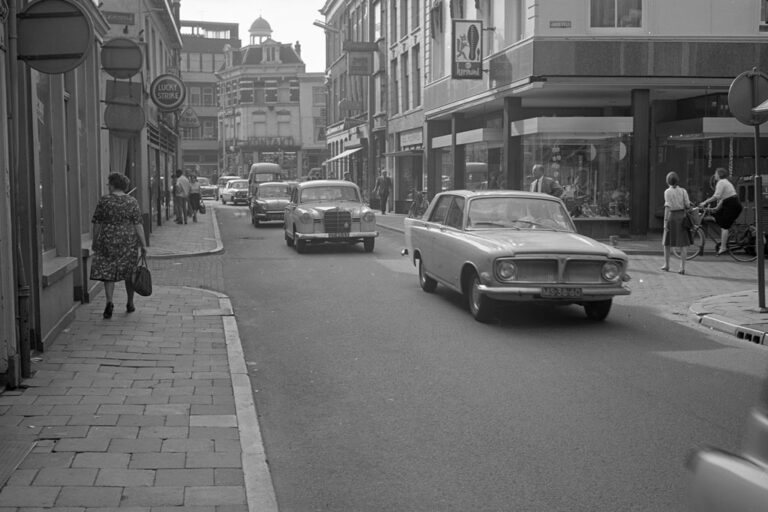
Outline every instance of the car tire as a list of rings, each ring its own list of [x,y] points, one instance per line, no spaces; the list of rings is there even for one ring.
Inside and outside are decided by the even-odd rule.
[[[290,237],[288,236],[287,232],[284,231],[284,235],[287,248],[288,247],[293,247],[294,245],[294,240]]]
[[[418,273],[419,283],[423,291],[428,293],[432,293],[436,290],[437,282],[425,273],[423,263],[421,257],[416,259],[418,269]]]
[[[297,239],[295,229],[294,231],[294,235],[293,242],[297,253],[302,254],[306,253],[307,249],[307,244],[306,240]]]
[[[473,271],[466,279],[466,283],[464,287],[468,310],[472,315],[476,321],[483,323],[487,323],[491,321],[493,317],[493,300],[482,294],[477,288],[481,284],[478,274]]]
[[[367,238],[366,237],[363,241],[364,251],[368,253],[373,252],[375,245],[375,238],[371,237]]]
[[[221,200],[222,205],[226,205],[226,200],[222,195]]]
[[[612,304],[612,298],[607,300],[583,303],[584,308],[586,315],[590,320],[597,321],[603,321],[609,314]]]
[[[254,226],[258,228],[262,225],[260,225],[260,220],[252,214],[252,222]]]

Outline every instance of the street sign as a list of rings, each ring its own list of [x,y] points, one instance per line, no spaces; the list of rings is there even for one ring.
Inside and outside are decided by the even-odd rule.
[[[90,17],[78,4],[71,0],[35,0],[18,14],[18,58],[37,71],[47,74],[61,74],[76,68],[84,61],[94,40],[94,33]]]
[[[342,47],[343,51],[350,52],[375,52],[379,50],[378,43],[370,42],[344,41]]]
[[[195,111],[192,107],[187,107],[181,114],[179,118],[178,126],[181,128],[200,128],[200,121]]]
[[[154,79],[150,87],[150,97],[159,110],[167,112],[177,110],[184,102],[186,95],[186,88],[184,83],[177,76],[169,74],[163,74]]]
[[[744,124],[755,126],[763,123],[768,120],[768,112],[759,111],[755,108],[768,99],[768,78],[765,74],[751,71],[746,71],[737,76],[733,81],[729,89],[728,96],[728,102],[730,111],[735,118]],[[753,91],[753,87],[758,88]]]
[[[137,43],[129,39],[123,38],[116,38],[109,41],[103,45],[101,53],[101,59],[102,69],[112,77],[118,79],[128,79],[132,77],[141,70],[143,62],[143,53]]]
[[[461,20],[453,19],[452,56],[452,68],[451,77],[454,79],[482,79],[482,71],[483,49],[482,44],[483,22],[479,20]]]

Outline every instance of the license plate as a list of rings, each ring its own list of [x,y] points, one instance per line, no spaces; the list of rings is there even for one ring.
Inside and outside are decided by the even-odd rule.
[[[349,233],[347,232],[337,233],[333,232],[335,233],[328,233],[330,239],[331,238],[347,238],[349,237]]]
[[[542,287],[541,294],[542,297],[553,298],[573,298],[582,297],[582,288],[560,287]]]

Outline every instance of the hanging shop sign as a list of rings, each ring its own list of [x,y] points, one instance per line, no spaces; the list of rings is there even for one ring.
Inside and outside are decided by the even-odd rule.
[[[123,96],[110,99],[107,103],[104,115],[104,121],[107,128],[114,134],[118,136],[128,138],[141,131],[145,125],[145,116],[144,111],[135,98],[128,96]]]
[[[85,60],[94,38],[93,27],[89,16],[74,0],[35,0],[24,8],[18,15],[18,58],[37,71],[47,74],[61,74],[76,68]]]
[[[178,126],[181,128],[200,128],[200,121],[194,109],[188,106],[181,114],[179,118]]]
[[[482,44],[483,22],[479,20],[464,20],[454,19],[452,27],[452,71],[451,75],[453,79],[482,79],[482,69],[483,51]]]
[[[177,110],[184,102],[186,95],[186,87],[179,77],[169,74],[163,74],[154,79],[150,87],[150,97],[159,110],[167,112]]]
[[[373,74],[374,64],[374,52],[367,52],[351,51],[347,53],[348,72],[350,76],[370,76]]]
[[[768,100],[768,76],[755,70],[742,73],[733,80],[729,88],[728,97],[728,101],[729,109],[732,115],[743,124],[754,126],[764,123],[768,118],[768,111],[759,108],[764,101]]]
[[[115,79],[129,79],[138,73],[141,69],[143,62],[143,54],[141,49],[137,43],[127,38],[116,38],[109,41],[103,45],[101,53],[101,62],[103,70]]]
[[[135,25],[135,14],[128,12],[105,11],[101,11],[106,20],[112,25]]]

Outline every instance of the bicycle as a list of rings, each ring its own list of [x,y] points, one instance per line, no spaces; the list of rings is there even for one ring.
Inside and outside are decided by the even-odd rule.
[[[744,262],[754,261],[757,257],[756,240],[756,229],[754,224],[734,224],[729,231],[726,250],[734,260]],[[688,245],[686,259],[691,260],[704,253],[704,249],[707,237],[715,244],[715,251],[719,253],[720,247],[720,240],[702,226],[703,219],[715,211],[710,208],[695,207],[690,210],[689,214],[693,223],[691,231],[692,242]],[[680,258],[680,249],[673,246],[672,251],[675,256]]]

